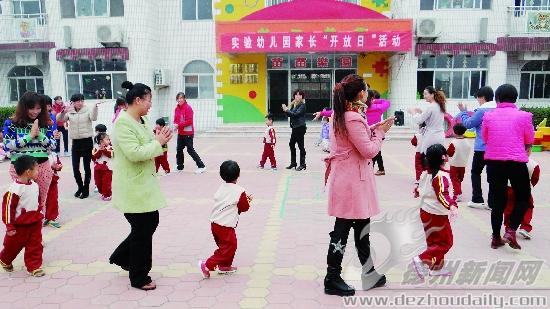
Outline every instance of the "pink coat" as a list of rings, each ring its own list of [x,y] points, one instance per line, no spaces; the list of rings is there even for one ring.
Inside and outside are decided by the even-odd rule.
[[[380,211],[377,197],[375,179],[372,165],[372,158],[376,156],[381,149],[384,132],[378,129],[372,132],[367,123],[358,112],[345,112],[345,121],[349,137],[335,136],[332,122],[330,131],[331,149],[330,156],[326,159],[328,178],[327,182],[328,190],[328,214],[339,218],[354,219],[365,219],[377,215]]]
[[[390,106],[390,101],[382,99],[373,99],[371,106],[366,110],[367,124],[372,125],[381,121],[383,113],[387,111]]]
[[[530,113],[518,110],[515,104],[511,103],[498,103],[497,108],[484,114],[482,122],[482,138],[486,144],[486,148],[484,158],[488,160],[528,162],[529,158],[525,146],[533,144],[534,140],[534,128],[532,122],[532,114]]]

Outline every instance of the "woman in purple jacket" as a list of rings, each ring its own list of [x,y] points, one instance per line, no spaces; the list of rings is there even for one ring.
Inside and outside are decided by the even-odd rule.
[[[489,200],[491,211],[492,237],[491,248],[496,249],[507,243],[514,249],[522,249],[516,240],[516,231],[528,207],[531,194],[530,178],[527,167],[528,158],[528,152],[534,141],[534,130],[531,113],[518,110],[515,103],[519,94],[514,86],[509,84],[505,84],[498,87],[495,93],[497,108],[484,114],[482,124],[482,136],[486,146],[484,157],[487,163],[487,175],[492,198]],[[500,232],[503,221],[503,213],[506,206],[508,181],[510,183],[516,197],[514,209],[511,214],[509,227],[505,228],[505,235],[501,238]]]

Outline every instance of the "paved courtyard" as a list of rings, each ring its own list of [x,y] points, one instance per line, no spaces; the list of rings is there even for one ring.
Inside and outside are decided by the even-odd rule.
[[[122,215],[94,194],[87,200],[75,199],[72,195],[75,189],[69,158],[63,158],[64,167],[60,182],[60,229],[44,228],[44,268],[47,275],[41,278],[30,278],[24,270],[21,256],[14,263],[14,273],[0,273],[0,308],[131,308],[146,307],[179,308],[203,307],[216,308],[333,308],[345,306],[341,297],[323,295],[323,278],[325,273],[328,236],[334,221],[326,215],[326,194],[323,188],[324,167],[321,160],[326,155],[313,145],[315,139],[311,135],[306,140],[308,169],[304,172],[287,171],[283,167],[289,163],[288,137],[280,137],[276,152],[279,165],[279,171],[256,170],[262,147],[260,140],[248,138],[199,138],[195,139],[196,149],[209,169],[202,175],[194,175],[195,166],[187,155],[185,172],[159,178],[170,205],[160,212],[160,224],[154,237],[152,277],[159,287],[154,291],[144,292],[130,287],[127,272],[108,264],[108,256],[129,231],[129,226]],[[494,296],[550,296],[550,273],[548,255],[550,244],[550,156],[549,152],[532,154],[542,168],[541,182],[534,190],[535,205],[532,240],[519,240],[524,249],[516,252],[507,247],[495,251],[490,248],[489,211],[470,209],[462,202],[458,220],[453,224],[454,246],[448,255],[449,267],[456,267],[455,276],[425,283],[416,283],[408,268],[410,257],[423,248],[423,233],[417,214],[417,202],[412,197],[414,149],[407,141],[389,141],[384,144],[383,152],[387,175],[376,178],[380,202],[384,213],[373,220],[372,239],[376,266],[387,274],[388,283],[386,287],[370,291],[357,291],[358,296],[388,296],[390,303],[369,306],[391,308],[401,304],[395,300],[410,296],[464,296],[468,293],[480,297],[487,293]],[[203,280],[197,268],[197,261],[208,257],[215,248],[210,231],[209,217],[213,195],[221,180],[218,174],[219,163],[227,159],[237,160],[242,168],[239,184],[255,197],[250,211],[241,216],[237,232],[239,243],[234,265],[239,267],[237,274],[222,276],[214,275],[208,280]],[[357,288],[361,287],[359,264],[351,236],[344,260],[344,277]],[[0,188],[4,191],[9,182],[8,163],[0,163]],[[470,182],[468,173],[464,184],[465,200],[469,200]],[[171,167],[175,168],[175,143],[170,148]],[[5,229],[2,223],[0,231],[3,236]],[[420,308],[431,307],[425,303]],[[529,308],[525,305],[516,308]]]

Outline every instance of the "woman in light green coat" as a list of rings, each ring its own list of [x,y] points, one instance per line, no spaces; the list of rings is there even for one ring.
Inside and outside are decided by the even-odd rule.
[[[122,111],[114,125],[112,137],[114,153],[113,180],[113,206],[122,212],[131,226],[131,231],[128,237],[115,249],[110,258],[110,263],[118,265],[123,269],[129,271],[131,286],[143,290],[152,290],[157,287],[148,275],[152,265],[152,238],[159,222],[159,214],[158,210],[166,206],[166,201],[159,184],[155,171],[154,158],[164,153],[162,148],[173,136],[168,126],[154,134],[145,116],[151,107],[152,96],[150,87],[139,83],[134,85],[126,80],[121,86],[129,90],[126,96],[128,107],[127,111]]]

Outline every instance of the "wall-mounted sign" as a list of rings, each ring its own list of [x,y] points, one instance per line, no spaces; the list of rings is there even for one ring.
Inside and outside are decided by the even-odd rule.
[[[246,64],[231,64],[230,67],[231,74],[230,77],[230,84],[241,84],[245,83],[248,84],[254,84],[258,83],[258,63],[248,63]]]
[[[550,11],[532,11],[528,13],[527,32],[538,32],[538,33],[542,32],[546,33],[550,32]]]
[[[37,20],[35,19],[31,19],[17,18],[13,20],[14,24],[14,30],[15,38],[19,40],[32,39],[36,39],[37,37],[36,29],[37,27]]]
[[[366,51],[407,51],[411,49],[412,43],[412,36],[410,32],[390,31],[380,31],[376,32],[333,32],[329,33],[319,32],[297,33],[242,33],[222,34],[220,40],[220,47],[222,52],[231,53],[285,52],[291,53],[316,51],[323,52],[333,51],[334,52],[351,51],[355,52]]]

